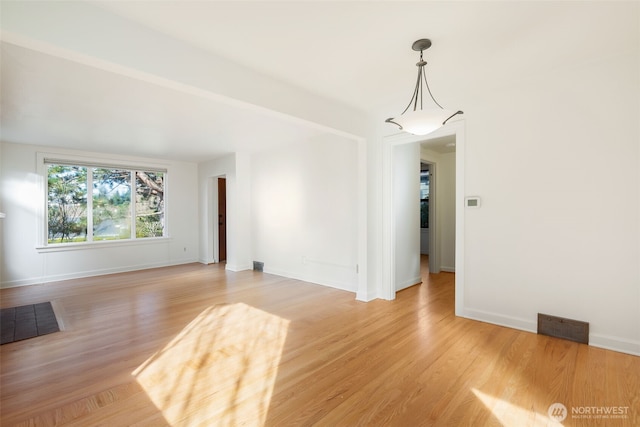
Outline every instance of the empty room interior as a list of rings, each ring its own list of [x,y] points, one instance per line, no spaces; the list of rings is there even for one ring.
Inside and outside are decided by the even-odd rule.
[[[640,426],[640,3],[636,1],[410,1],[32,1],[0,0],[0,299],[2,338],[0,349],[0,423],[4,426],[110,425],[229,426]]]

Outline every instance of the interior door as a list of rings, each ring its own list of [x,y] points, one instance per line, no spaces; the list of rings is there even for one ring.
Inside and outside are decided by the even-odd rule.
[[[218,236],[219,262],[226,261],[227,255],[226,246],[226,178],[218,178]]]

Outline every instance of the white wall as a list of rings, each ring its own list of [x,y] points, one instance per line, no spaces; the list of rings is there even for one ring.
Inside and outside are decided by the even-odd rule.
[[[438,271],[455,272],[456,206],[456,153],[439,153],[428,148],[428,142],[422,144],[420,152],[421,159],[435,164],[432,173],[432,184],[435,188],[434,206],[436,210],[435,215],[430,225],[430,232],[436,233],[437,247],[430,248],[430,257],[436,257]]]
[[[393,199],[395,231],[395,283],[397,291],[421,282],[420,267],[420,181],[419,177],[420,167],[420,146],[416,143],[398,145],[393,148]]]
[[[590,341],[595,345],[640,354],[640,312],[639,195],[640,43],[639,23],[637,14],[625,14],[623,9],[593,36],[606,41],[610,49],[595,51],[588,62],[565,62],[562,67],[544,70],[517,86],[493,87],[490,98],[470,98],[464,108],[468,135],[465,154],[466,194],[482,197],[481,209],[465,209],[465,253],[464,316],[534,331],[538,312],[590,322]],[[571,21],[572,34],[590,34],[587,24]],[[556,28],[558,35],[567,29]]]
[[[280,150],[255,154],[251,159],[251,204],[253,259],[264,263],[264,271],[356,292],[358,284],[356,266],[358,262],[358,187],[357,178],[358,148],[356,142],[336,136],[327,135]]]
[[[3,287],[8,287],[169,265],[196,261],[198,256],[197,229],[191,225],[197,223],[197,165],[183,162],[161,161],[74,151],[18,144],[1,143],[0,191],[1,205],[8,216],[3,220],[2,251],[2,276],[0,280]],[[167,207],[166,224],[170,238],[150,241],[120,242],[116,244],[97,244],[80,250],[48,251],[36,250],[46,237],[38,235],[44,228],[45,181],[37,172],[37,152],[56,153],[63,157],[67,155],[81,156],[102,160],[124,161],[163,165],[168,169],[166,189]]]
[[[252,256],[253,252],[252,239],[252,226],[251,219],[253,210],[251,205],[252,201],[252,191],[251,187],[253,174],[251,162],[251,154],[240,152],[235,154],[235,174],[231,174],[227,180],[227,260],[226,269],[234,271],[240,271],[252,268]]]
[[[455,204],[456,198],[456,170],[455,166],[456,158],[456,152],[442,154],[437,165],[437,188],[436,203],[440,251],[440,255],[439,259],[441,271],[455,272],[456,208]]]

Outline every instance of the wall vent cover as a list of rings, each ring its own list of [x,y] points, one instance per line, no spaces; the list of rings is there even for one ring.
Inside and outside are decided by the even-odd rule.
[[[253,261],[253,269],[254,271],[263,272],[264,264],[263,262]]]
[[[588,344],[589,340],[589,323],[581,321],[559,317],[538,313],[538,317],[537,330],[538,334],[561,338],[581,343]]]

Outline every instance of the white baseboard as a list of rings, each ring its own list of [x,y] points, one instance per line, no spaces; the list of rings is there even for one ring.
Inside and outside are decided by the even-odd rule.
[[[441,266],[440,269],[440,271],[446,272],[455,273],[455,267],[443,266]]]
[[[589,336],[589,345],[596,347],[605,349],[629,354],[637,356],[640,356],[640,341],[629,340],[619,337],[591,333]]]
[[[126,266],[122,266],[111,268],[90,270],[56,275],[48,275],[25,279],[3,282],[0,286],[1,289],[40,284],[81,278],[98,276],[126,272],[178,265],[199,262],[195,259],[188,259],[176,260],[169,262],[161,262]]]
[[[356,293],[356,300],[363,302],[369,302],[373,300],[378,298],[378,296],[376,292],[369,293],[368,291],[362,291],[358,290]]]
[[[423,279],[419,276],[418,276],[411,279],[405,281],[398,284],[396,284],[396,292],[421,283]]]
[[[522,318],[503,315],[484,311],[464,308],[461,317],[507,327],[533,333],[537,333],[537,320],[530,320]],[[589,345],[596,347],[638,356],[640,356],[640,342],[619,337],[600,334],[589,333]]]
[[[293,273],[288,271],[264,267],[264,273],[272,274],[284,277],[302,281],[320,285],[329,287],[350,292],[356,292],[357,285],[353,285],[336,281],[321,279],[317,277],[306,276],[299,274]]]
[[[249,270],[253,270],[253,265],[251,264],[244,265],[240,264],[231,264],[227,263],[225,267],[225,269],[230,271],[237,272]]]
[[[480,310],[464,308],[461,317],[493,324],[512,328],[529,332],[537,333],[537,321],[531,321],[527,319],[499,314]]]

